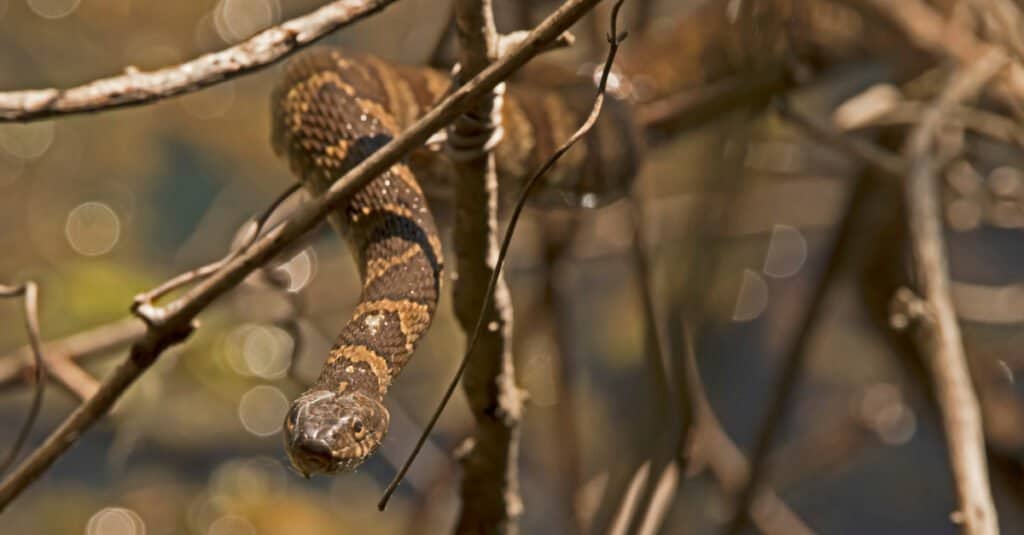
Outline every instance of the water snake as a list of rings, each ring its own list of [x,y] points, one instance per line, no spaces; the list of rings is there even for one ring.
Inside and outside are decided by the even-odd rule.
[[[424,147],[354,194],[344,208],[330,216],[329,222],[348,244],[364,281],[359,303],[331,350],[316,382],[292,403],[284,427],[286,449],[294,467],[305,475],[354,469],[376,450],[388,429],[389,413],[383,403],[387,389],[408,361],[418,340],[432,321],[440,291],[443,259],[438,231],[421,186],[446,180],[451,163],[446,152]],[[333,49],[319,48],[304,52],[291,61],[272,97],[272,143],[308,191],[319,195],[346,172],[418,118],[448,90],[450,75],[433,69],[396,66],[372,56],[352,54]],[[574,129],[589,110],[592,84],[559,90],[514,86],[509,89],[503,109],[504,139],[496,149],[501,183],[512,185],[537,168]],[[635,171],[636,140],[625,105],[613,103],[594,131],[546,175],[539,200],[593,203],[599,192],[603,200],[623,193]]]
[[[388,388],[408,361],[417,342],[432,320],[441,286],[442,254],[437,229],[423,191],[451,179],[451,163],[446,152],[424,147],[355,194],[344,208],[331,216],[330,222],[349,244],[364,282],[359,304],[339,336],[313,386],[294,401],[284,424],[286,448],[294,466],[305,475],[354,469],[376,450],[388,428],[389,414],[383,403]],[[420,117],[449,89],[450,75],[427,68],[398,66],[374,57],[316,47],[291,60],[272,98],[273,144],[308,190],[319,195],[352,167]],[[788,38],[835,37],[829,3],[792,4],[790,0],[768,0],[763,4],[779,10],[809,32],[741,32],[729,28],[736,22],[720,4],[712,3],[681,19],[676,28],[631,45],[634,50],[621,58],[619,84],[632,85],[634,101],[666,99],[692,86],[782,63],[779,43]],[[504,140],[495,148],[503,194],[516,192],[519,183],[550,156],[560,142],[568,138],[589,111],[594,88],[577,77],[574,83],[547,83],[543,86],[510,85],[503,108]],[[535,202],[592,206],[618,197],[626,191],[639,163],[635,111],[624,101],[610,99],[596,127],[546,174]],[[759,47],[737,37],[758,34]],[[842,54],[850,54],[845,40],[835,48]],[[550,71],[533,77],[542,80]]]

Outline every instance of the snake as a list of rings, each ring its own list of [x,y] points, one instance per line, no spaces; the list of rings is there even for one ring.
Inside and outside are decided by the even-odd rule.
[[[448,151],[426,146],[367,183],[327,217],[329,223],[347,244],[363,281],[359,301],[330,350],[316,381],[290,404],[283,427],[285,449],[294,468],[304,476],[354,470],[379,448],[391,420],[384,399],[394,380],[405,367],[436,312],[444,264],[441,239],[423,187],[451,180],[453,161]],[[374,56],[320,46],[303,52],[289,62],[271,97],[272,145],[305,189],[313,195],[322,195],[335,181],[418,119],[449,91],[451,75],[431,68],[396,65]],[[515,185],[535,169],[577,128],[588,112],[594,92],[592,83],[588,91],[514,85],[505,94],[502,116],[504,137],[495,149],[500,183]],[[594,195],[609,200],[621,195],[634,175],[638,146],[626,106],[612,103],[593,131],[546,175],[537,202],[597,205]]]
[[[433,320],[441,290],[444,261],[438,229],[426,193],[451,187],[455,154],[432,143],[413,151],[404,159],[354,193],[327,221],[347,243],[363,282],[358,304],[330,350],[317,380],[291,403],[283,426],[285,449],[294,468],[304,476],[354,470],[379,448],[391,420],[384,398]],[[735,21],[721,3],[710,2],[669,29],[631,46],[632,52],[620,56],[615,86],[595,127],[549,170],[530,200],[536,206],[596,207],[625,196],[641,162],[643,145],[636,116],[638,102],[663,100],[698,84],[730,76],[764,60],[778,63],[776,40],[789,35],[835,38],[836,17],[828,2],[794,3],[790,0],[767,0],[763,3],[810,30],[789,34],[730,30]],[[327,47],[307,49],[289,62],[271,97],[272,145],[307,191],[321,196],[336,180],[418,120],[450,91],[452,75],[426,67],[399,65],[374,56]],[[591,110],[594,93],[594,70],[566,75],[566,71],[541,68],[528,73],[533,83],[509,83],[501,110],[502,141],[494,148],[503,202],[568,139]],[[759,35],[759,46],[737,39],[736,35]],[[753,59],[738,55],[753,50]]]

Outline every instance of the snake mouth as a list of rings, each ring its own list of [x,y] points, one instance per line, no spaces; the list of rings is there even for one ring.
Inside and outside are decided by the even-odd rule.
[[[303,437],[292,443],[288,449],[292,464],[303,476],[307,478],[316,473],[330,473],[336,471],[338,464],[329,445],[323,441]]]

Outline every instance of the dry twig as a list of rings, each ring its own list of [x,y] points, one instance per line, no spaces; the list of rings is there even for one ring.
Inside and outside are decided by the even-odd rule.
[[[726,532],[737,535],[745,528],[750,510],[768,467],[769,454],[777,432],[790,405],[804,366],[809,356],[811,340],[818,323],[824,316],[828,295],[836,283],[844,267],[856,253],[857,232],[862,226],[862,219],[868,216],[865,209],[868,198],[870,178],[861,176],[857,181],[847,203],[844,216],[831,245],[826,266],[813,288],[810,302],[803,314],[802,320],[788,348],[779,378],[771,395],[768,408],[761,421],[750,463],[750,472],[737,497],[733,515]]]
[[[991,54],[1002,54],[1001,47],[990,44],[978,38],[969,30],[945,18],[933,8],[921,0],[901,0],[897,2],[889,0],[839,0],[870,13],[897,27],[917,47],[944,58],[951,59],[964,66],[975,64]],[[1024,66],[1016,62],[1011,62],[994,75],[993,83],[987,85],[986,90],[1017,114],[1024,114]]]
[[[61,115],[85,113],[121,107],[142,105],[173,96],[192,92],[266,67],[342,27],[352,24],[387,7],[396,0],[337,0],[309,13],[263,31],[243,42],[229,48],[202,56],[182,64],[149,72],[142,72],[130,65],[122,75],[96,80],[80,86],[66,89],[42,89],[13,91],[0,93],[0,121],[29,121]]]
[[[38,293],[36,284],[30,281],[20,286],[12,286],[0,285],[0,297],[21,297],[23,301],[25,327],[34,358],[35,374],[35,388],[31,406],[25,421],[20,429],[12,446],[7,455],[0,463],[0,473],[5,472],[17,457],[32,428],[41,407],[45,386],[47,368],[41,347],[41,340],[38,317]]]
[[[906,205],[912,253],[912,269],[917,290],[927,312],[916,324],[915,333],[919,351],[924,356],[931,373],[948,443],[950,460],[958,494],[959,510],[953,519],[962,523],[963,532],[972,535],[998,534],[998,524],[990,490],[986,463],[984,439],[977,397],[974,392],[949,287],[948,261],[946,257],[936,173],[937,167],[935,151],[936,136],[949,111],[963,101],[972,97],[1003,69],[1008,60],[1002,50],[992,49],[983,56],[955,72],[932,108],[928,109],[907,140],[907,155],[912,164],[904,186],[904,201]]]

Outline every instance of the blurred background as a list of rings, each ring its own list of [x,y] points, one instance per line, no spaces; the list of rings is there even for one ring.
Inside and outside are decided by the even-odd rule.
[[[515,307],[516,357],[520,383],[529,393],[520,463],[525,533],[569,533],[608,516],[607,496],[621,495],[651,444],[661,436],[670,402],[658,393],[633,252],[633,208],[639,209],[656,309],[669,317],[684,281],[699,276],[707,284],[697,356],[710,405],[733,442],[749,454],[781,362],[806,308],[860,166],[771,113],[741,106],[697,127],[652,138],[631,202],[622,199],[595,210],[530,210],[517,233],[506,271]],[[473,427],[459,391],[385,514],[374,506],[428,418],[462,352],[463,340],[445,294],[438,317],[388,397],[393,423],[381,451],[355,473],[304,480],[288,468],[279,430],[288,402],[312,380],[358,295],[359,277],[341,241],[326,229],[208,309],[188,342],[167,352],[105,419],[0,516],[0,532],[14,534],[160,535],[241,535],[299,533],[428,533],[449,531],[457,513],[458,464],[452,453]],[[103,326],[126,339],[140,328],[127,314],[133,295],[225,254],[240,226],[291,184],[289,170],[269,149],[269,94],[280,65],[199,92],[136,108],[0,128],[0,282],[38,281],[42,335],[47,341]],[[774,449],[769,481],[795,514],[818,533],[957,533],[949,515],[957,507],[942,432],[919,362],[904,342],[886,334],[885,299],[894,283],[884,273],[902,268],[898,216],[881,210],[881,230],[832,289],[814,330],[806,368]],[[1017,146],[960,132],[968,157],[950,168],[943,185],[955,294],[986,417],[993,485],[1004,533],[1024,531],[1022,472],[1024,429],[1015,376],[1024,363],[1018,349],[1023,318],[1019,247],[1024,181]],[[130,67],[152,70],[225,47],[322,3],[311,0],[0,0],[0,89],[71,86]],[[425,64],[448,23],[448,2],[405,0],[324,41],[406,63]],[[708,461],[698,456],[680,479],[661,531],[668,533],[715,533],[731,516],[729,501]],[[795,106],[825,120],[850,98],[895,77],[891,66],[867,60],[862,46],[790,96]],[[12,443],[31,400],[30,380],[12,364],[25,340],[19,303],[0,302],[0,345],[8,350],[0,368],[0,449]],[[628,49],[650,35],[678,33],[677,21],[704,1],[636,2],[622,26],[644,22],[623,47],[627,71],[640,61]],[[603,59],[604,15],[579,24],[577,46],[542,58],[571,69]],[[52,380],[28,448],[36,445],[79,401]],[[518,29],[548,13],[558,2],[495,0],[501,30]],[[713,228],[714,253],[691,232],[693,219],[718,203],[728,206]],[[102,377],[127,352],[123,343],[79,360],[91,376]],[[690,274],[693,258],[713,254],[712,270]],[[860,131],[883,143],[899,127],[885,126]],[[432,201],[444,228],[451,217],[442,193]],[[864,25],[857,18],[835,22],[844,32]],[[683,326],[663,322],[663,342]],[[647,60],[672,64],[672,49]]]

